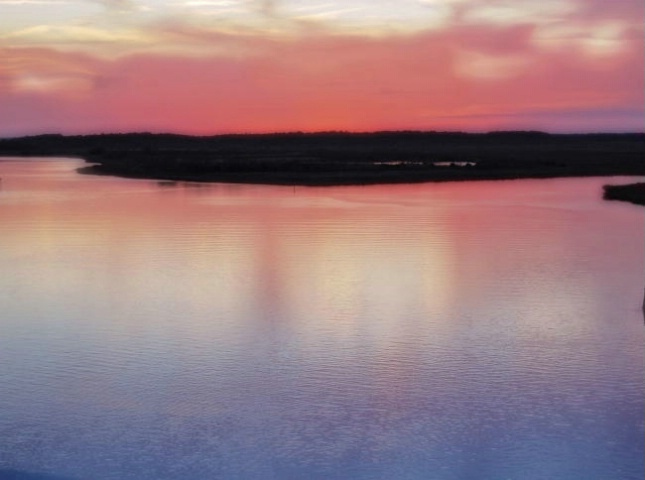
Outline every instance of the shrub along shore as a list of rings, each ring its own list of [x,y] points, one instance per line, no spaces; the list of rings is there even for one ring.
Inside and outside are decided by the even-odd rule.
[[[75,136],[45,135],[0,140],[0,155],[25,156],[73,156],[85,159],[89,165],[81,169],[82,173],[165,180],[293,185],[339,185],[497,179],[627,175],[645,175],[645,134],[637,133],[617,134],[550,134],[539,132],[497,132],[482,134],[442,132],[386,132],[364,133],[325,132],[243,135],[222,135],[206,137],[142,133]],[[634,197],[633,191],[607,188],[607,198]]]
[[[620,200],[629,202],[640,205],[645,205],[645,183],[639,183],[624,185],[608,185],[604,187],[604,198],[608,200]]]

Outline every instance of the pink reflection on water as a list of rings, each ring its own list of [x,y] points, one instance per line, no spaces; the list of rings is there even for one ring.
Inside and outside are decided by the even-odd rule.
[[[616,457],[606,453],[609,443],[624,451],[636,450],[642,418],[642,321],[640,306],[645,258],[642,210],[632,205],[602,201],[600,188],[609,179],[576,179],[324,188],[175,184],[74,175],[68,162],[23,164],[0,163],[3,189],[0,193],[0,250],[3,335],[0,340],[0,373],[9,366],[5,395],[10,409],[31,426],[38,411],[55,427],[34,429],[31,436],[57,453],[61,437],[50,410],[65,412],[65,432],[70,431],[65,450],[87,458],[82,441],[96,441],[115,458],[123,434],[160,440],[157,418],[167,419],[180,432],[154,461],[174,464],[176,444],[231,447],[227,463],[246,466],[249,455],[289,458],[299,455],[312,463],[365,467],[350,454],[360,444],[368,463],[388,454],[397,459],[411,457],[428,472],[437,466],[436,457],[464,463],[474,451],[500,470],[516,455],[512,468],[528,470],[555,456],[561,465],[592,458],[606,471],[629,463],[632,472],[642,467],[641,456]],[[192,425],[212,427],[203,443]],[[95,429],[93,421],[99,414],[111,419]],[[202,452],[206,460],[218,455],[216,448]],[[228,428],[216,429],[223,418]]]

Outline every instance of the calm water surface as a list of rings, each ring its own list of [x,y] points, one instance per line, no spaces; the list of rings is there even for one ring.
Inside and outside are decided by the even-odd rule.
[[[249,479],[623,480],[643,478],[644,374],[643,273],[645,269],[645,215],[639,206],[600,200],[601,185],[630,179],[572,179],[328,188],[176,184],[76,175],[77,160],[5,160],[0,162],[0,478],[32,478],[27,473],[82,480]]]

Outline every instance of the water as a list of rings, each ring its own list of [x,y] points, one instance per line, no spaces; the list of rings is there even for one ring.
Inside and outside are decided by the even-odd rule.
[[[567,179],[326,188],[177,184],[76,175],[77,160],[0,160],[0,479],[236,479],[639,480],[643,478],[644,376],[643,273],[645,269],[645,216],[639,206],[600,200],[601,186],[631,179]]]

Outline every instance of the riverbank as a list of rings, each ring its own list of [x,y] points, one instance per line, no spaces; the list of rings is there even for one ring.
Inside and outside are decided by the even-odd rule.
[[[645,175],[645,164],[642,160],[645,149],[645,134],[611,134],[555,135],[538,132],[498,132],[483,134],[428,132],[397,132],[351,133],[328,132],[324,133],[295,133],[260,135],[223,135],[211,137],[192,137],[177,135],[135,134],[92,135],[72,137],[53,135],[0,140],[0,155],[64,155],[81,157],[90,163],[80,173],[179,181],[323,186],[387,183],[412,183],[416,182],[588,176]]]
[[[616,200],[625,201],[636,204],[645,206],[645,183],[633,183],[635,184],[621,185],[608,185],[604,187],[604,198],[608,200]],[[645,301],[644,303],[644,309],[645,307]]]
[[[631,175],[644,175],[645,172],[616,171],[612,169],[565,169],[549,168],[495,169],[452,167],[401,168],[384,168],[318,171],[304,170],[223,171],[196,173],[173,170],[153,170],[122,168],[116,168],[109,164],[94,164],[77,170],[82,174],[116,176],[127,178],[152,179],[156,180],[197,182],[309,186],[366,185],[392,183],[410,183],[487,180],[506,180],[528,178],[550,178]]]

